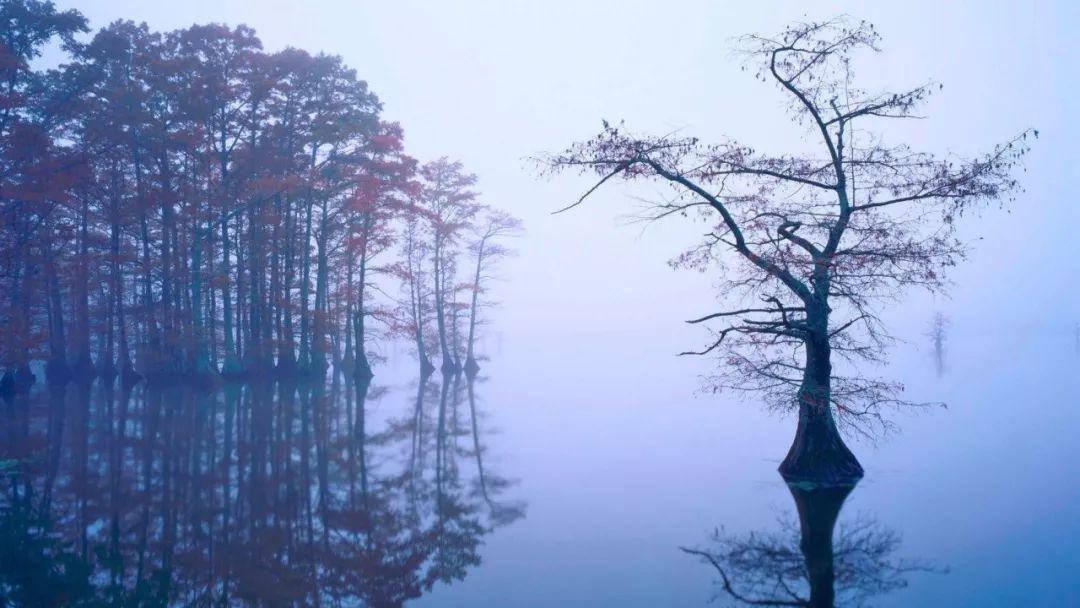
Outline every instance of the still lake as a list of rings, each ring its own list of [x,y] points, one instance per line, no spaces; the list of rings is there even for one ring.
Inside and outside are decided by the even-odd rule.
[[[761,412],[751,399],[700,393],[698,377],[709,365],[626,344],[614,335],[570,345],[561,340],[494,344],[476,382],[433,376],[421,385],[406,352],[391,353],[369,386],[340,378],[321,387],[258,383],[206,393],[184,389],[45,387],[1,404],[0,596],[13,605],[195,605],[340,605],[462,607],[685,607],[737,604],[714,567],[679,548],[718,552],[717,532],[749,557],[728,573],[732,589],[790,603],[810,592],[799,542],[823,508],[804,500],[802,522],[792,493],[775,473],[794,432],[794,419]],[[900,347],[886,373],[905,382],[915,399],[943,399],[949,407],[895,416],[900,431],[873,442],[850,440],[867,473],[839,510],[833,541],[832,575],[839,605],[906,606],[1080,606],[1080,361],[1072,336],[1043,332],[964,335],[940,378],[922,348]]]

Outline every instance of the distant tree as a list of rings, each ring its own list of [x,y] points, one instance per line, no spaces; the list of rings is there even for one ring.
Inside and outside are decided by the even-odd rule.
[[[720,353],[723,365],[713,387],[763,392],[772,406],[784,410],[798,408],[798,433],[779,470],[790,480],[845,483],[861,477],[863,470],[838,433],[836,421],[866,430],[869,422],[888,426],[882,407],[899,404],[897,383],[836,374],[833,352],[846,360],[880,362],[889,339],[876,315],[881,303],[916,285],[934,291],[944,288],[944,271],[961,260],[968,248],[955,237],[954,220],[985,202],[1006,201],[1019,187],[1012,173],[1027,150],[1028,131],[978,158],[939,157],[886,143],[871,130],[873,121],[915,118],[916,110],[938,85],[926,84],[898,92],[869,93],[853,86],[852,61],[860,51],[878,50],[879,37],[871,24],[840,19],[818,23],[797,23],[774,37],[748,36],[741,39],[740,50],[760,79],[774,83],[788,99],[788,116],[819,144],[817,153],[765,154],[733,141],[710,145],[679,135],[637,136],[606,122],[600,135],[540,160],[549,172],[577,171],[600,178],[569,210],[610,180],[658,181],[671,187],[671,197],[648,208],[647,219],[694,216],[709,225],[704,241],[673,261],[675,266],[704,270],[719,265],[723,278],[721,290],[731,306],[689,322],[727,321],[708,346],[688,354]]]
[[[456,286],[455,278],[462,236],[481,207],[476,201],[477,194],[473,189],[477,180],[476,176],[466,172],[460,162],[452,161],[444,157],[423,165],[419,172],[422,179],[422,185],[417,194],[416,209],[430,224],[434,310],[442,361],[441,368],[444,372],[453,372],[462,369],[455,349],[451,348],[453,328],[451,322],[453,292]]]
[[[407,294],[402,302],[401,330],[414,341],[420,365],[421,377],[428,377],[435,369],[429,355],[430,332],[424,328],[429,327],[433,307],[427,282],[430,259],[430,248],[424,236],[424,223],[415,208],[404,214],[401,231],[401,259],[395,268],[395,272]]]
[[[468,374],[475,374],[479,370],[474,351],[476,328],[479,322],[479,310],[485,303],[479,299],[484,290],[483,286],[492,278],[491,273],[495,264],[512,252],[498,241],[505,238],[519,236],[523,231],[521,221],[505,212],[494,209],[487,209],[482,218],[475,225],[476,237],[469,247],[475,258],[475,269],[473,279],[469,286],[470,300],[465,369]]]
[[[927,335],[930,338],[933,350],[936,372],[939,377],[944,374],[945,344],[949,324],[949,320],[944,314],[937,312],[932,319]]]
[[[392,218],[403,213],[408,213],[408,196],[417,186],[412,180],[416,167],[415,161],[404,155],[401,142],[402,133],[399,125],[387,123],[382,126],[383,133],[372,138],[370,161],[364,164],[351,202],[343,266],[347,268],[346,287],[347,317],[350,330],[346,332],[346,350],[350,351],[355,341],[355,355],[346,354],[354,358],[354,372],[361,376],[372,374],[367,354],[368,317],[389,321],[391,315],[385,308],[370,305],[368,293],[376,276],[389,273],[391,268],[375,262],[394,245],[396,235],[392,227]]]

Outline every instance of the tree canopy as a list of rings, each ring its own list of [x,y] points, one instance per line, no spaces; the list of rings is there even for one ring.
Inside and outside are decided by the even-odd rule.
[[[49,375],[59,381],[76,376],[179,378],[275,371],[282,374],[321,373],[330,367],[368,375],[379,350],[370,340],[414,336],[423,360],[426,342],[440,342],[444,368],[460,369],[470,277],[463,259],[478,239],[476,218],[490,211],[475,188],[478,178],[447,157],[423,164],[405,152],[403,126],[384,118],[382,101],[342,58],[290,48],[268,53],[251,27],[208,24],[163,33],[129,21],[115,21],[86,39],[87,22],[76,10],[58,11],[50,1],[6,0],[0,3],[0,75],[4,83],[0,98],[0,280],[4,284],[0,318],[11,330],[0,347],[6,391],[33,381],[29,361],[46,359]],[[34,62],[48,43],[59,38],[66,59],[57,70],[36,70]]]

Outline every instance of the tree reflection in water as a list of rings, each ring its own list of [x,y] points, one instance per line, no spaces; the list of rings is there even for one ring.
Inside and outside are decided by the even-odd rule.
[[[0,428],[0,605],[330,605],[399,606],[443,583],[460,580],[479,562],[482,537],[524,515],[524,506],[501,498],[508,484],[485,469],[483,431],[472,383],[452,377],[421,380],[404,413],[385,415],[385,389],[362,380],[305,385],[284,383],[229,386],[216,393],[137,386],[132,392],[100,384],[63,387],[3,401]]]
[[[864,606],[869,598],[905,587],[910,573],[940,571],[927,561],[899,558],[894,555],[901,545],[901,537],[897,532],[881,525],[871,516],[862,514],[837,526],[837,520],[844,503],[854,486],[806,487],[793,484],[788,486],[796,505],[799,520],[797,525],[789,519],[781,519],[779,530],[737,536],[720,529],[715,532],[707,549],[682,547],[683,552],[696,556],[713,567],[719,576],[717,599],[725,599],[736,605],[830,608],[834,606]]]

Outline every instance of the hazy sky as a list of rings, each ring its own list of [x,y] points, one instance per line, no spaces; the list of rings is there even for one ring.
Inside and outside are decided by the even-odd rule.
[[[251,25],[271,52],[288,46],[342,55],[385,103],[384,117],[403,123],[408,153],[422,160],[451,155],[479,175],[484,200],[524,219],[527,230],[494,293],[503,302],[485,351],[493,356],[480,404],[507,433],[492,438],[492,460],[524,483],[521,495],[531,501],[528,519],[493,536],[485,550],[485,566],[430,605],[508,605],[704,605],[710,573],[674,550],[724,522],[746,532],[772,520],[762,497],[733,500],[759,480],[779,481],[773,472],[794,428],[749,408],[733,414],[710,396],[692,400],[695,374],[713,363],[673,358],[674,352],[704,345],[709,337],[681,320],[715,311],[714,276],[670,270],[666,261],[700,237],[701,225],[627,226],[617,218],[657,189],[609,187],[572,213],[551,216],[591,184],[572,175],[539,180],[525,158],[595,135],[605,118],[644,133],[683,132],[706,140],[730,135],[762,151],[780,153],[809,145],[782,111],[786,100],[773,85],[755,81],[729,53],[733,36],[775,32],[791,21],[847,15],[872,21],[883,36],[883,53],[855,66],[861,87],[903,89],[932,79],[945,85],[924,108],[928,119],[891,126],[889,141],[936,153],[979,154],[1032,126],[1041,130],[1022,179],[1027,189],[1009,208],[964,218],[963,234],[978,240],[972,258],[955,270],[950,299],[915,293],[887,310],[884,319],[894,333],[913,342],[899,351],[887,376],[909,381],[909,397],[949,401],[949,412],[900,419],[904,432],[876,449],[856,448],[870,475],[854,500],[908,535],[906,549],[957,566],[955,577],[932,579],[929,594],[944,605],[973,605],[972,594],[982,592],[1005,605],[1023,593],[1032,606],[1075,571],[1077,415],[1073,329],[1080,320],[1080,246],[1075,149],[1080,136],[1076,97],[1080,90],[1080,2],[909,1],[905,2],[544,1],[264,0],[55,0],[84,12],[96,28],[123,17],[167,30],[210,21]],[[922,337],[935,310],[953,317],[948,376],[934,379]],[[776,495],[786,513],[792,509],[785,490]]]
[[[945,85],[926,107],[927,118],[891,131],[890,138],[929,151],[977,154],[1033,125],[1043,134],[1029,157],[1025,192],[1007,212],[991,209],[981,218],[966,218],[965,233],[982,238],[972,258],[951,275],[957,284],[949,300],[916,294],[886,316],[900,335],[918,338],[935,309],[951,315],[956,333],[1052,332],[1068,340],[1079,317],[1080,267],[1073,145],[1080,137],[1075,113],[1080,53],[1074,32],[1080,13],[1076,2],[928,2],[860,3],[645,1],[564,2],[274,1],[202,0],[163,3],[134,0],[58,1],[82,10],[97,28],[119,17],[146,22],[159,31],[210,21],[252,25],[269,51],[292,46],[342,55],[385,102],[385,117],[404,124],[408,152],[422,160],[449,154],[477,173],[485,200],[523,217],[529,234],[516,245],[521,255],[505,265],[498,325],[504,338],[526,341],[539,335],[575,337],[642,336],[628,345],[663,356],[708,339],[680,319],[709,311],[714,297],[711,276],[672,272],[665,262],[699,234],[700,226],[625,226],[617,217],[632,210],[631,194],[648,196],[650,189],[606,188],[587,206],[557,217],[549,213],[572,200],[588,184],[572,176],[538,180],[525,158],[595,134],[602,119],[621,120],[638,133],[680,130],[706,139],[730,135],[761,150],[779,152],[803,145],[803,131],[784,117],[781,92],[743,72],[730,52],[732,37],[746,33],[774,33],[791,20],[826,18],[845,13],[874,22],[884,38],[882,54],[855,66],[862,86],[901,88],[931,79]]]

